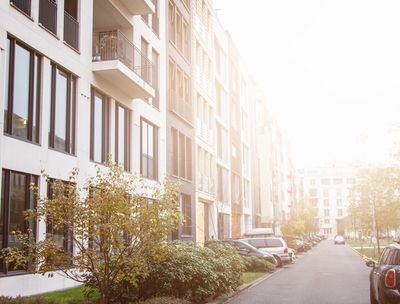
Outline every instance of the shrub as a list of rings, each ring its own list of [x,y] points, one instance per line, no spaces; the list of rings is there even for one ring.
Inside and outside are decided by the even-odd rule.
[[[211,247],[212,249],[200,247],[193,244],[186,244],[178,242],[173,242],[165,249],[168,251],[167,258],[162,262],[155,263],[149,266],[149,275],[139,281],[138,290],[140,298],[144,299],[156,296],[172,296],[178,298],[183,298],[195,303],[203,303],[208,299],[236,289],[240,284],[240,278],[243,270],[242,261],[240,257],[232,247],[220,244],[216,244]]]
[[[275,269],[275,265],[263,258],[259,257],[244,256],[242,257],[245,270],[245,271],[250,272],[269,272],[274,270]]]

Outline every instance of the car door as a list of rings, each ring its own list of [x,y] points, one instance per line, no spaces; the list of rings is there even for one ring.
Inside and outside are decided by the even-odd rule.
[[[375,267],[372,269],[371,278],[372,287],[373,287],[376,298],[378,298],[379,286],[383,270],[387,264],[388,257],[390,253],[390,249],[389,248],[385,248],[381,255],[379,260]]]

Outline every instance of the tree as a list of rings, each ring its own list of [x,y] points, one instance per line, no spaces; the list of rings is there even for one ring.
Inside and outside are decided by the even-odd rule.
[[[367,233],[371,231],[377,239],[378,253],[380,249],[379,237],[382,232],[399,228],[400,210],[399,188],[400,172],[399,168],[394,167],[385,167],[368,169],[362,170],[352,191],[353,193],[351,203],[349,208],[348,223],[350,220],[353,229]]]
[[[302,199],[291,206],[290,213],[290,217],[288,221],[282,226],[282,231],[283,235],[290,236],[298,236],[306,234],[315,233],[319,231],[318,223],[316,220],[317,214],[317,210],[311,206],[309,202],[305,199]]]
[[[24,245],[23,252],[17,248],[8,248],[2,251],[6,263],[16,266],[25,266],[29,272],[52,275],[54,271],[58,271],[71,279],[97,289],[100,293],[101,303],[108,303],[113,300],[110,292],[112,287],[125,282],[135,285],[139,276],[146,275],[146,262],[163,259],[163,250],[168,232],[180,222],[179,206],[177,200],[177,192],[174,186],[165,182],[150,186],[139,178],[124,173],[122,168],[114,163],[109,162],[105,171],[98,168],[95,176],[88,179],[84,187],[80,189],[76,186],[78,171],[73,171],[68,182],[48,180],[51,191],[49,197],[38,197],[37,208],[26,213],[26,220],[44,221],[48,229],[45,237],[36,243],[31,231],[25,235],[20,232],[14,232]],[[65,248],[70,245],[75,249],[74,255]],[[63,241],[59,241],[61,234]]]

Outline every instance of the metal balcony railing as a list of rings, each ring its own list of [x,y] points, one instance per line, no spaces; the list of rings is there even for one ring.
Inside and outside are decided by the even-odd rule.
[[[53,34],[57,35],[57,4],[55,1],[51,0],[40,0],[39,5],[39,23]]]
[[[192,123],[193,119],[193,110],[190,101],[191,100],[187,101],[182,97],[178,95],[176,91],[172,90],[170,90],[169,99],[170,106],[170,110],[171,110],[186,120],[190,123]]]
[[[10,0],[11,5],[12,4],[20,10],[26,14],[30,16],[31,14],[31,0]]]
[[[74,49],[79,50],[79,22],[72,16],[68,13],[69,12],[64,11],[64,41],[69,45],[74,48]]]
[[[152,72],[153,66],[150,60],[130,41],[127,38],[120,30],[113,30],[111,31],[95,32],[93,35],[93,62],[103,61],[118,60],[120,61],[149,84],[153,86],[153,79],[154,75]]]

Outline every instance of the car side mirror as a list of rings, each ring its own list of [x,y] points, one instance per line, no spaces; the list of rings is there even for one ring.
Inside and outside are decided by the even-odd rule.
[[[366,261],[366,266],[373,268],[374,268],[376,264],[375,265],[375,261],[371,260],[367,260],[369,261]]]

